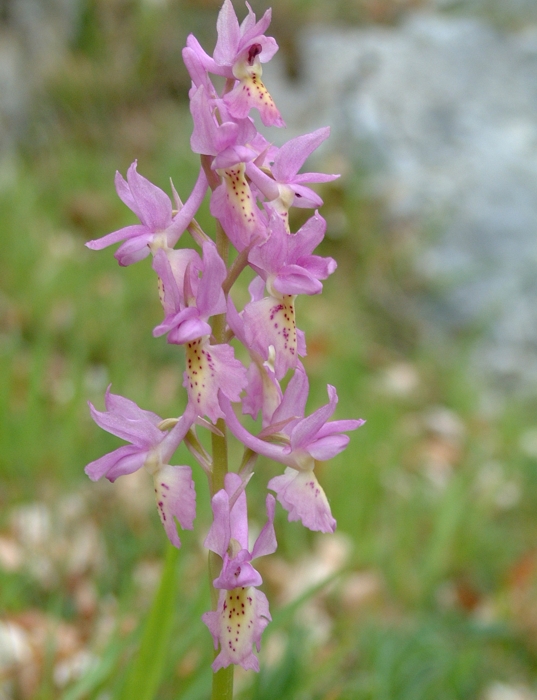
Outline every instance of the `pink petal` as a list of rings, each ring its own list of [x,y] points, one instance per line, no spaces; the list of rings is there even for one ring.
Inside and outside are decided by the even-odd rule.
[[[354,430],[364,425],[366,421],[362,419],[345,419],[343,420],[329,421],[319,430],[316,436],[317,439],[338,433]]]
[[[204,547],[216,553],[223,558],[228,548],[231,537],[231,532],[229,514],[229,497],[225,490],[221,489],[211,498],[211,505],[213,513],[213,521],[204,542]]]
[[[340,174],[330,174],[314,172],[308,172],[295,175],[293,179],[293,184],[314,183],[324,183],[333,181],[341,177]]]
[[[178,466],[164,465],[154,473],[154,484],[158,511],[160,518],[170,542],[179,549],[181,545],[174,518],[177,519],[183,529],[193,529],[193,522],[195,518],[196,497],[191,468],[187,466]]]
[[[272,211],[267,229],[269,236],[265,242],[253,247],[247,259],[258,273],[264,271],[265,273],[276,272],[288,261],[288,252],[289,248],[292,244],[291,235],[287,233],[283,222],[280,216]]]
[[[189,197],[183,206],[175,216],[167,228],[167,240],[168,246],[173,247],[177,242],[181,235],[191,222],[199,208],[203,200],[208,189],[208,182],[203,168],[200,168],[199,174],[193,189]]]
[[[137,224],[121,228],[100,238],[86,242],[85,246],[93,250],[99,250],[126,239],[130,239],[145,235],[148,233],[148,229],[143,225]]]
[[[158,337],[184,326],[188,328],[188,323],[194,321],[196,330],[199,329],[199,315],[198,310],[194,307],[187,307],[174,314],[173,313],[166,316],[162,323],[157,326],[153,329],[153,336]],[[187,338],[187,342],[199,338],[203,333],[194,333],[193,338]],[[202,328],[207,334],[207,324],[203,322]],[[170,340],[170,342],[175,342],[182,345],[182,341],[174,341]],[[210,333],[210,325],[209,330]]]
[[[308,450],[308,446],[316,437],[318,432],[330,418],[334,412],[338,401],[337,392],[333,386],[327,385],[329,399],[329,403],[323,406],[301,421],[294,427],[291,436],[291,443],[293,450],[302,448]]]
[[[330,127],[323,127],[311,133],[305,134],[286,142],[280,149],[274,160],[272,171],[275,178],[278,182],[285,183],[290,183],[298,172],[308,157],[321,143],[329,137],[330,133]]]
[[[250,564],[251,556],[247,550],[241,550],[235,558],[231,559],[225,553],[222,569],[220,574],[213,582],[214,587],[230,590],[241,587],[258,586],[262,584],[262,578],[258,571]]]
[[[225,0],[219,13],[217,21],[217,32],[218,36],[213,56],[217,64],[224,65],[232,65],[235,59],[240,39],[240,29],[238,20],[234,9],[231,0]]]
[[[187,343],[187,366],[184,376],[183,386],[187,389],[189,397],[189,403],[199,416],[207,415],[213,423],[223,414],[218,401],[218,394],[219,390],[232,401],[239,401],[241,392],[247,384],[246,371],[241,362],[235,359],[233,348],[226,344],[211,346],[206,338]]]
[[[147,456],[147,451],[141,451],[137,447],[129,445],[125,445],[109,453],[98,459],[91,462],[86,466],[84,471],[92,481],[96,481],[105,476],[112,482],[120,476],[126,475],[134,472],[142,467]]]
[[[252,550],[252,559],[271,554],[275,552],[277,548],[277,543],[273,524],[275,515],[275,500],[273,496],[268,494],[266,498],[266,507],[268,519],[257,539]]]
[[[118,261],[121,266],[127,266],[146,258],[150,252],[149,244],[153,239],[153,234],[145,232],[145,234],[128,239],[121,245],[115,253],[114,256]]]
[[[102,429],[133,444],[139,449],[149,449],[152,445],[157,444],[163,439],[164,435],[157,427],[147,420],[143,418],[132,419],[110,411],[104,412],[98,411],[89,401],[90,412],[93,419]]]
[[[190,318],[170,330],[168,337],[168,341],[169,343],[181,345],[186,344],[211,333],[212,330],[210,325],[205,321],[196,316],[197,317]]]
[[[337,268],[337,263],[332,257],[324,257],[313,255],[308,256],[305,256],[298,259],[297,264],[306,269],[313,276],[318,279],[325,279],[332,274]]]
[[[118,414],[126,419],[137,420],[146,420],[156,426],[163,420],[155,413],[140,408],[135,402],[120,395],[113,394],[110,390],[111,385],[108,385],[105,395],[105,406],[107,411]]]
[[[207,71],[204,65],[204,60],[203,56],[210,61],[214,62],[203,50],[199,44],[198,45],[199,49],[201,49],[202,55],[200,56],[197,50],[188,45],[183,48],[182,54],[183,61],[191,78],[195,89],[203,85],[207,89],[210,82],[208,78]]]
[[[313,471],[300,472],[287,467],[283,475],[271,479],[268,484],[268,488],[276,492],[278,500],[288,512],[288,521],[295,521],[300,520],[304,526],[313,531],[334,532],[336,527],[336,521],[332,516],[329,504],[323,489],[319,484]]]
[[[248,384],[246,390],[246,394],[242,400],[243,413],[250,415],[255,421],[260,410],[262,410],[262,424],[264,428],[273,422],[273,417],[274,413],[280,404],[282,399],[282,391],[273,371],[261,363],[260,359],[253,359],[248,369]]]
[[[316,461],[326,461],[331,459],[345,449],[349,442],[349,438],[347,435],[339,434],[318,439],[308,445],[308,452]]]
[[[246,172],[252,181],[260,191],[269,201],[277,198],[280,193],[278,183],[271,177],[264,172],[254,163],[248,163],[246,166]]]
[[[239,128],[237,124],[232,122],[227,122],[223,124],[218,124],[213,116],[214,100],[210,100],[206,90],[204,86],[200,86],[191,98],[190,107],[194,123],[194,128],[190,140],[192,152],[201,154],[215,155],[236,142]]]
[[[127,175],[128,185],[132,194],[134,206],[133,210],[137,215],[142,223],[146,226],[153,232],[161,231],[165,230],[171,221],[172,211],[172,207],[170,199],[163,191],[137,172],[137,165],[136,160],[129,168]]]
[[[226,302],[222,288],[222,284],[227,274],[226,267],[218,252],[215,244],[211,242],[207,242],[203,244],[203,272],[196,296],[196,304],[202,317],[223,313],[226,311]]]
[[[295,194],[292,206],[299,208],[316,208],[323,205],[323,200],[315,191],[308,187],[298,184],[289,185]]]
[[[209,629],[213,637],[215,649],[220,645],[220,652],[213,663],[212,668],[214,672],[231,664],[237,664],[248,670],[259,671],[259,662],[253,651],[254,645],[259,652],[262,633],[271,618],[267,598],[262,592],[253,587],[236,589],[228,591],[222,590],[220,594],[217,610],[206,613],[201,618]]]
[[[245,484],[239,475],[230,471],[225,477],[225,489],[232,504],[229,515],[231,532],[230,536],[238,542],[243,549],[248,549],[248,530],[247,503],[246,494],[244,490]]]
[[[187,46],[195,56],[195,59],[200,62],[205,70],[215,74],[224,75],[227,77],[232,77],[231,70],[218,65],[203,49],[194,35],[190,34],[187,38]],[[188,63],[186,68],[189,68]],[[191,75],[194,81],[194,76]]]
[[[261,300],[247,304],[243,313],[243,317],[248,341],[248,348],[257,352],[266,360],[269,356],[269,346],[273,346],[275,350],[275,374],[277,379],[281,380],[289,369],[296,367],[298,360],[298,341],[295,320],[294,300],[292,296],[285,295],[282,299],[267,297]]]
[[[223,410],[227,426],[231,432],[238,440],[258,454],[263,455],[280,463],[287,464],[288,460],[288,454],[284,452],[284,448],[280,445],[266,442],[254,436],[246,430],[238,420],[229,400],[225,396],[220,396],[220,404]]]
[[[282,267],[278,273],[272,284],[273,288],[282,295],[296,295],[300,294],[313,295],[321,293],[323,287],[321,282],[313,275],[309,271],[298,265],[288,265]]]
[[[281,117],[280,113],[276,106],[272,97],[258,76],[251,76],[240,81],[231,92],[227,93],[224,97],[224,101],[230,113],[234,118],[243,119],[248,116],[250,109],[254,108],[258,110],[262,121],[265,126],[271,126],[284,127],[285,123]]]
[[[159,455],[163,463],[167,465],[175,451],[185,437],[189,430],[192,426],[196,418],[195,414],[187,409],[184,414],[180,418],[176,424],[166,435],[159,446]]]
[[[273,415],[273,422],[278,422],[294,416],[298,418],[303,418],[305,413],[305,409],[309,391],[309,384],[307,375],[301,363],[297,368],[289,382],[283,396],[282,402]]]
[[[301,258],[311,254],[314,250],[322,241],[324,237],[326,229],[326,220],[316,211],[314,215],[310,217],[296,233],[290,237],[289,249],[292,262],[296,262]]]

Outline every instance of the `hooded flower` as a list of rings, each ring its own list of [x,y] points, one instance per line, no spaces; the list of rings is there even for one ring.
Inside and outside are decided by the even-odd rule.
[[[190,102],[190,108],[194,125],[191,141],[191,147],[194,153],[214,156],[213,168],[225,168],[254,159],[258,156],[257,152],[247,145],[256,138],[257,131],[253,122],[250,118],[235,120],[228,118],[227,111],[221,100],[210,97],[205,86],[201,85],[193,92]],[[218,109],[219,119],[215,117]]]
[[[306,347],[304,333],[296,327],[295,310],[295,295],[275,293],[263,298],[265,283],[261,277],[256,277],[249,286],[252,301],[245,306],[242,315],[248,349],[255,352],[267,362],[273,354],[273,363],[276,380],[282,380],[288,370],[296,367],[300,356],[306,356]]]
[[[248,259],[253,269],[265,280],[268,291],[272,296],[305,294],[310,295],[317,294],[322,291],[321,279],[325,279],[336,270],[337,264],[333,258],[314,255],[311,253],[323,239],[326,228],[326,220],[316,212],[295,234],[288,234],[281,218],[273,211],[268,226],[269,238],[263,244],[253,247],[249,254]]]
[[[272,158],[266,157],[263,170],[258,161],[247,164],[246,169],[247,174],[270,203],[273,210],[277,212],[285,222],[289,233],[288,212],[290,207],[309,208],[320,207],[323,203],[322,199],[310,188],[305,186],[306,183],[317,183],[328,182],[338,178],[338,174],[310,173],[298,173],[306,160],[319,145],[327,139],[330,133],[330,127],[324,127],[313,132],[292,139],[283,145]],[[265,171],[270,170],[270,175]]]
[[[211,196],[210,207],[211,214],[219,220],[227,236],[233,245],[238,251],[242,251],[254,241],[262,242],[267,236],[265,218],[257,205],[255,196],[245,175],[245,164],[242,162],[217,171],[222,179],[221,183],[214,191]]]
[[[266,360],[250,346],[243,319],[236,309],[230,295],[228,299],[227,321],[236,338],[248,349],[251,361],[247,371],[248,375],[248,382],[245,395],[242,400],[243,413],[251,415],[255,421],[261,410],[262,416],[262,424],[265,428],[270,422],[274,412],[281,402],[282,392],[274,371],[274,361],[275,353],[273,347],[269,352],[269,358]]]
[[[137,172],[137,164],[135,160],[128,169],[126,182],[119,172],[116,172],[115,183],[117,192],[122,201],[138,216],[140,223],[122,228],[99,239],[87,242],[86,246],[93,250],[99,250],[118,242],[125,241],[114,254],[120,265],[125,266],[132,264],[148,256],[151,249],[162,247],[172,248],[193,219],[206,193],[208,185],[204,170],[200,169],[198,179],[188,200],[175,216],[172,215],[172,204],[170,198],[163,191]]]
[[[254,588],[262,583],[261,577],[251,564],[252,559],[273,553],[277,546],[273,525],[275,500],[271,495],[267,496],[266,503],[268,519],[250,552],[248,541],[248,527],[246,497],[243,481],[238,474],[228,473],[225,478],[225,489],[220,490],[212,499],[214,519],[205,542],[207,548],[220,555],[223,561],[221,573],[213,582],[215,588],[221,589],[217,610],[205,613],[202,618],[212,634],[216,650],[220,644],[220,651],[212,666],[214,672],[231,664],[239,664],[246,669],[259,670],[258,660],[251,649],[255,645],[259,652],[261,635],[271,618],[268,608],[268,602],[264,594]]]
[[[186,345],[186,366],[183,385],[189,394],[189,403],[199,417],[206,415],[214,422],[223,415],[218,402],[218,390],[222,391],[231,401],[238,401],[242,390],[247,384],[246,371],[241,362],[235,358],[233,348],[227,344],[210,345],[211,326],[207,322],[212,315],[225,313],[226,304],[221,285],[226,275],[225,266],[212,242],[206,242],[203,246],[203,261],[198,258],[188,263],[179,280],[175,275],[169,257],[164,250],[158,251],[154,259],[153,266],[159,277],[163,288],[163,303],[165,314],[164,321],[154,329],[153,334],[157,337],[167,333],[169,343]]]
[[[106,392],[105,399],[106,412],[100,412],[89,402],[92,418],[104,430],[131,443],[119,448],[87,465],[85,471],[92,481],[96,481],[104,476],[113,483],[118,477],[133,473],[144,466],[153,477],[158,511],[167,535],[173,545],[180,548],[180,540],[178,536],[174,518],[178,520],[183,529],[192,529],[195,516],[195,493],[190,466],[172,466],[168,463],[173,454],[188,432],[194,421],[195,415],[185,413],[169,432],[158,429],[163,420],[154,413],[141,409],[133,402],[121,396],[112,394],[109,387]]]
[[[328,385],[329,403],[304,418],[305,408],[309,388],[307,376],[302,367],[298,367],[288,385],[280,405],[272,416],[272,426],[267,427],[256,437],[250,434],[238,421],[231,405],[224,397],[220,399],[228,427],[238,440],[255,452],[287,466],[284,475],[272,479],[267,486],[276,492],[279,501],[289,514],[289,520],[299,520],[312,531],[334,532],[336,523],[331,513],[327,498],[314,473],[315,462],[328,460],[344,450],[349,441],[349,437],[341,433],[359,428],[364,420],[347,420],[329,421],[337,405],[337,393],[333,386]],[[278,440],[274,444],[269,439]]]
[[[252,107],[258,109],[264,125],[284,126],[285,125],[270,95],[261,80],[262,69],[261,64],[271,59],[278,49],[276,41],[271,37],[267,37],[263,34],[270,24],[271,11],[267,10],[261,19],[256,23],[256,16],[247,2],[248,14],[240,25],[230,0],[225,0],[218,17],[217,26],[218,37],[212,59],[206,53],[192,34],[187,38],[188,59],[189,65],[196,66],[201,65],[210,73],[221,75],[229,79],[235,79],[239,82],[232,91],[224,95],[224,100],[232,116],[238,119],[245,118]]]

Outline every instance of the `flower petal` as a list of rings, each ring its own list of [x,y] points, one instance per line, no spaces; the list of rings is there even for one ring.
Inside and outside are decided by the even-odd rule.
[[[143,417],[136,419],[126,417],[120,414],[109,411],[103,412],[99,411],[88,401],[92,418],[100,427],[108,432],[129,442],[139,449],[149,449],[152,445],[157,444],[163,439],[164,435],[155,425]]]
[[[297,471],[291,468],[287,468],[283,475],[271,479],[268,484],[268,488],[276,492],[278,500],[287,511],[289,521],[300,520],[304,526],[313,531],[334,532],[336,527],[336,522],[332,515],[326,496],[313,471]]]
[[[273,414],[272,422],[275,423],[295,416],[301,419],[304,417],[309,390],[309,383],[307,375],[302,365],[299,364],[288,384],[284,393],[282,401],[280,405]]]
[[[218,65],[232,65],[235,59],[240,39],[240,29],[238,20],[231,0],[225,0],[219,13],[217,20],[217,40],[213,54],[214,59]]]
[[[217,554],[223,558],[228,548],[231,537],[231,532],[229,512],[229,496],[225,490],[221,489],[211,498],[211,505],[213,513],[213,521],[204,542],[204,547]]]
[[[262,632],[271,620],[267,598],[262,592],[252,587],[246,588],[241,587],[229,591],[221,590],[217,610],[205,613],[201,618],[212,634],[215,650],[220,644],[220,652],[211,666],[214,672],[233,664],[241,665],[245,670],[259,670],[259,662],[252,649],[254,645],[259,652]]]
[[[269,347],[273,345],[275,352],[275,360],[274,365],[276,378],[280,380],[284,377],[288,370],[296,367],[298,360],[298,340],[295,320],[294,297],[290,295],[284,295],[280,300],[274,297],[266,297],[261,300],[247,304],[243,313],[243,318],[248,339],[248,348],[258,353],[265,360],[269,360]]]
[[[275,158],[272,168],[273,174],[278,182],[285,183],[291,182],[310,154],[324,141],[330,136],[330,127],[323,127],[311,133],[305,134],[288,141],[280,148]]]
[[[273,99],[258,74],[254,73],[243,78],[237,84],[232,91],[226,94],[223,99],[231,115],[237,119],[243,119],[247,117],[251,108],[258,109],[261,120],[265,126],[270,126],[285,127],[285,123]]]
[[[192,479],[192,472],[190,466],[178,466],[164,465],[154,473],[154,485],[158,511],[160,518],[170,542],[178,549],[181,545],[174,518],[177,519],[183,529],[193,529],[193,522],[195,518],[196,504],[196,497],[194,483]]]
[[[323,285],[310,271],[298,265],[286,265],[281,268],[272,283],[273,289],[283,295],[297,295],[299,294],[312,295],[318,294],[322,292]]]
[[[187,365],[184,375],[183,385],[187,390],[189,397],[189,403],[199,416],[207,415],[213,422],[224,415],[218,401],[218,394],[219,390],[232,401],[239,401],[241,392],[247,384],[246,370],[240,361],[234,358],[234,349],[227,344],[209,345],[208,337],[190,342],[186,346],[186,357]]]
[[[137,447],[129,445],[125,445],[88,464],[85,468],[85,472],[92,481],[96,481],[104,476],[112,482],[116,480],[119,476],[127,475],[136,471],[143,466],[147,457],[147,451],[141,451]]]
[[[208,182],[203,168],[200,168],[199,174],[193,189],[189,197],[179,211],[173,218],[166,231],[167,241],[169,247],[173,247],[177,242],[181,235],[191,222],[202,203],[208,188]]]
[[[332,458],[344,450],[347,446],[350,439],[347,435],[341,434],[337,434],[318,439],[312,442],[308,446],[308,452],[316,461],[326,461]]]
[[[213,242],[206,242],[203,246],[203,272],[202,277],[199,283],[196,299],[196,304],[202,317],[223,313],[226,311],[226,302],[222,288],[222,284],[226,276],[226,267],[222,259],[218,253],[216,246]]]
[[[275,515],[275,498],[269,493],[266,498],[266,507],[268,519],[257,539],[252,550],[252,559],[271,554],[277,550],[277,543],[273,524]]]
[[[105,395],[105,406],[107,411],[120,415],[125,419],[134,420],[145,420],[157,427],[161,421],[161,417],[152,412],[140,408],[135,402],[120,395],[113,394],[110,390],[111,385],[108,385]]]
[[[133,206],[128,205],[137,215],[142,223],[146,226],[153,232],[164,231],[171,222],[172,212],[172,207],[171,200],[165,192],[137,172],[137,165],[136,161],[129,168],[127,175],[127,180],[132,196]]]
[[[93,250],[100,250],[123,240],[135,238],[143,236],[149,232],[146,226],[140,224],[136,224],[122,228],[100,238],[86,242],[85,246]]]
[[[318,409],[298,423],[294,427],[291,434],[291,443],[293,450],[303,448],[307,450],[309,445],[316,437],[318,432],[333,414],[337,404],[338,399],[336,390],[332,385],[327,385],[329,399],[329,403]]]
[[[149,255],[150,251],[149,245],[153,239],[153,234],[149,233],[145,233],[145,234],[132,238],[126,240],[117,250],[114,254],[120,265],[125,267],[146,258]]]

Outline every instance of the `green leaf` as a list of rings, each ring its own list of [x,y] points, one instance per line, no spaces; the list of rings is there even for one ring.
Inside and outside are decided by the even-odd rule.
[[[101,659],[92,664],[85,674],[63,695],[62,700],[80,700],[86,697],[108,679],[113,672],[118,661],[119,656],[123,650],[124,644],[114,641],[108,648],[103,655]]]
[[[153,700],[159,687],[166,660],[166,656],[174,623],[176,609],[177,571],[177,563],[179,559],[179,551],[170,544],[168,546],[165,565],[159,587],[148,616],[137,656],[134,658],[119,700]]]

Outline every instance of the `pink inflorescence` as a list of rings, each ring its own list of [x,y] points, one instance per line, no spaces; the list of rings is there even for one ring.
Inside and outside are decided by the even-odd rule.
[[[140,221],[86,244],[94,250],[121,243],[115,255],[121,265],[130,265],[151,255],[164,317],[153,330],[154,337],[166,336],[168,344],[185,347],[184,386],[188,401],[182,417],[164,419],[107,390],[104,413],[90,405],[91,415],[98,425],[128,443],[87,465],[86,472],[93,481],[105,477],[111,481],[144,467],[153,477],[157,509],[168,538],[178,548],[180,544],[176,523],[192,530],[195,516],[195,489],[190,466],[170,464],[177,448],[183,440],[211,483],[213,520],[204,545],[222,559],[222,570],[212,583],[217,592],[217,608],[202,615],[219,651],[212,666],[214,671],[234,663],[257,671],[261,634],[270,620],[268,600],[258,588],[263,581],[251,561],[276,551],[276,539],[273,526],[276,499],[293,519],[314,531],[333,532],[336,525],[326,495],[315,474],[316,463],[330,459],[346,448],[350,438],[345,434],[361,426],[362,420],[331,420],[338,401],[336,389],[328,384],[328,403],[306,415],[309,382],[300,358],[306,355],[305,336],[295,323],[295,297],[322,293],[322,284],[337,268],[334,259],[313,254],[325,235],[326,223],[317,210],[323,201],[307,184],[331,181],[338,175],[299,172],[309,155],[330,135],[327,127],[292,139],[277,149],[258,132],[250,111],[256,110],[265,126],[285,126],[280,114],[261,78],[263,66],[279,49],[274,39],[265,35],[271,16],[269,9],[259,21],[247,3],[248,14],[240,25],[230,0],[225,0],[217,22],[218,39],[211,57],[191,35],[182,54],[192,81],[190,101],[193,126],[191,149],[202,157],[196,184],[184,204],[173,187],[172,199],[138,173],[136,160],[129,169],[126,180],[117,172],[115,182],[118,195]],[[262,455],[286,467],[284,472],[268,481],[267,520],[254,545],[249,545],[246,490],[256,456]],[[239,472],[228,472],[220,490],[212,488],[213,460],[198,440],[196,430],[203,427],[222,437],[223,424],[244,447],[245,455]],[[239,311],[230,295],[234,282],[247,266],[254,272],[249,301]],[[210,188],[210,210],[220,226],[216,243],[193,219]],[[290,207],[312,208],[315,212],[297,232],[290,231],[289,214]],[[241,404],[242,413],[261,420],[262,428],[256,435],[243,425],[233,404]],[[227,239],[238,253],[230,266],[218,242]],[[246,348],[247,365],[236,358],[232,340]],[[188,229],[196,247],[174,247]],[[225,77],[225,86],[219,94],[212,81],[212,75]]]

